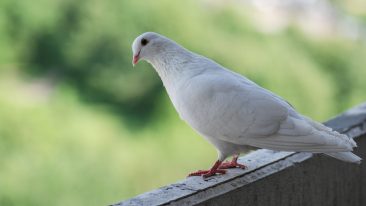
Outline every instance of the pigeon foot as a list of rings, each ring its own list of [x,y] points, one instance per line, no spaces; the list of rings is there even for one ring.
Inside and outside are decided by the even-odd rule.
[[[193,176],[203,176],[205,178],[213,176],[217,174],[225,174],[226,172],[226,170],[222,169],[219,168],[222,162],[223,161],[217,160],[213,166],[210,170],[199,170],[195,172],[189,174],[188,177]]]
[[[223,169],[236,168],[246,169],[248,167],[242,164],[238,164],[240,163],[229,161],[231,162],[226,162],[222,163],[222,164],[219,168],[219,169]]]
[[[231,161],[227,161],[223,163],[219,166],[219,169],[223,169],[236,168],[246,169],[248,167],[244,166],[246,165],[240,164],[237,162],[239,155],[235,155]]]
[[[190,173],[188,176],[188,177],[195,176],[203,176],[205,178],[213,176],[217,174],[225,174],[226,172],[226,170],[222,169],[216,169],[215,171],[211,170],[199,170],[195,172]]]

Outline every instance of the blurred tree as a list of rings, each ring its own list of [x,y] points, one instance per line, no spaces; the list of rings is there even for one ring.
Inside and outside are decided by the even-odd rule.
[[[126,62],[126,56],[130,57],[130,53],[126,54],[126,49],[121,47],[118,39],[106,31],[89,45],[82,48],[83,56],[82,60],[75,65],[74,58],[68,54],[74,47],[83,47],[73,37],[79,33],[83,33],[81,22],[86,21],[91,16],[85,9],[83,2],[71,1],[61,4],[58,12],[59,16],[57,21],[48,27],[40,27],[30,34],[29,42],[23,55],[26,63],[26,71],[33,75],[51,78],[55,81],[71,84],[78,90],[81,97],[90,102],[103,103],[110,106],[114,112],[123,116],[127,116],[129,125],[142,126],[151,119],[159,95],[163,88],[157,78],[153,78],[139,95],[122,95],[118,93],[123,92],[119,86],[132,88],[123,81],[125,76],[135,76],[128,73],[137,73],[129,68],[123,71],[120,69],[125,65],[130,65],[130,60]],[[9,21],[20,18],[9,11]],[[136,82],[135,85],[146,86],[140,82]]]

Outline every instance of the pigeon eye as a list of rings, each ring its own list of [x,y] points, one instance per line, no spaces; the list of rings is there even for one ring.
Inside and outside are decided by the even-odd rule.
[[[149,41],[147,39],[143,38],[141,40],[141,45],[143,46],[147,45]]]

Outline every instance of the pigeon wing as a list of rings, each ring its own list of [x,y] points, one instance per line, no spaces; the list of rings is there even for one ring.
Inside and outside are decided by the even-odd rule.
[[[195,90],[195,107],[200,109],[195,112],[197,122],[192,125],[201,133],[209,137],[218,139],[240,145],[247,145],[275,150],[294,151],[325,152],[352,151],[350,144],[344,144],[345,137],[338,135],[334,132],[318,130],[305,118],[298,114],[286,101],[269,91],[262,88],[243,77],[225,73],[217,74],[206,74],[201,78],[197,78],[199,85],[204,85]]]
[[[242,144],[243,138],[248,136],[257,137],[265,137],[276,133],[279,129],[281,124],[287,117],[289,113],[287,103],[272,97],[268,92],[245,78],[238,78],[227,72],[219,72],[217,73],[208,73],[195,77],[191,80],[189,85],[185,90],[188,95],[183,96],[187,97],[180,101],[184,105],[181,110],[181,117],[193,126],[199,132],[215,138],[219,138],[226,141],[238,144]]]

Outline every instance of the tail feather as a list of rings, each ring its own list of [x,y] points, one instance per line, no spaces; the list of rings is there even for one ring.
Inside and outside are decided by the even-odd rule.
[[[343,143],[343,144],[348,145],[352,148],[357,146],[356,142],[351,138],[346,135],[338,133],[339,132],[335,131],[328,127],[324,126],[324,125],[312,120],[309,118],[305,117],[310,124],[319,131],[325,132],[329,135],[333,136],[340,139]],[[360,164],[362,159],[358,156],[349,151],[350,152],[342,152],[324,153],[324,154],[343,161]]]
[[[339,152],[335,153],[324,153],[327,155],[340,160],[348,162],[360,164],[362,159],[361,157],[360,159],[360,157],[356,155],[351,152]]]
[[[340,140],[342,141],[344,145],[348,145],[352,148],[357,146],[356,142],[351,138],[346,135],[338,133],[337,131],[332,130],[332,128],[330,128],[309,118],[305,116],[303,116],[311,126],[312,126],[319,131],[323,132]]]

